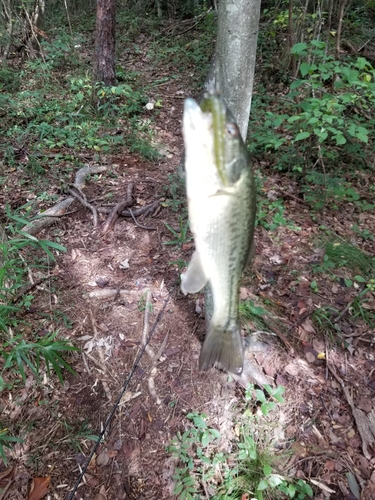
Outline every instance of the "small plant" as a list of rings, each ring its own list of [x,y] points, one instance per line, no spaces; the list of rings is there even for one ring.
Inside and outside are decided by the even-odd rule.
[[[189,263],[182,259],[179,259],[175,261],[171,261],[170,260],[169,265],[176,265],[180,271],[181,271],[188,266]]]
[[[84,421],[81,426],[77,431],[75,426],[69,424],[63,419],[62,423],[67,433],[65,437],[60,441],[61,443],[65,442],[71,445],[77,452],[84,453],[82,445],[83,441],[89,440],[94,442],[98,442],[98,435],[93,434],[87,421]]]
[[[185,185],[184,183],[177,174],[172,174],[168,176],[169,184],[165,188],[165,192],[166,200],[162,202],[163,206],[171,208],[175,212],[184,213],[183,210],[187,211],[186,210],[186,200]]]
[[[215,429],[207,427],[205,420],[208,417],[204,414],[193,413],[187,414],[186,418],[192,422],[192,426],[182,434],[178,433],[176,437],[168,448],[169,452],[178,459],[182,466],[175,469],[175,473],[172,478],[176,481],[174,491],[174,495],[178,495],[180,500],[188,499],[193,500],[194,496],[198,494],[197,482],[193,473],[200,475],[204,474],[204,464],[211,464],[210,458],[204,454],[209,444],[221,437],[219,432]],[[195,463],[198,460],[202,467],[196,468]]]
[[[7,465],[7,459],[6,457],[4,448],[10,448],[12,447],[11,443],[21,442],[24,441],[20,438],[13,437],[8,435],[8,428],[3,428],[0,424],[0,457],[2,458],[4,465]]]
[[[164,222],[164,224],[166,227],[172,234],[176,239],[166,242],[163,243],[166,245],[177,245],[182,247],[185,244],[193,239],[192,237],[188,237],[187,235],[189,228],[189,221],[184,222],[181,216],[179,220],[180,228],[180,232],[178,232],[169,225],[168,223]]]
[[[370,275],[375,267],[375,264],[373,259],[358,248],[342,240],[329,240],[321,243],[324,253],[322,263],[314,266],[314,272],[326,272],[336,268],[344,267],[351,271],[357,270],[361,272],[366,276]]]
[[[73,346],[67,340],[55,340],[57,332],[46,336],[36,342],[29,342],[23,339],[21,334],[18,335],[11,339],[4,342],[0,350],[0,357],[4,358],[4,363],[1,373],[2,374],[8,370],[15,370],[20,373],[24,382],[26,381],[26,376],[25,369],[29,368],[34,375],[39,379],[41,360],[44,361],[48,376],[51,376],[51,368],[56,373],[61,383],[63,383],[62,369],[67,369],[70,373],[75,374],[73,370],[60,354],[69,351],[78,351],[79,349]],[[4,389],[5,385],[4,379],[0,375],[0,391]]]
[[[270,401],[269,398],[275,399],[278,403],[283,404],[285,401],[283,397],[283,393],[285,392],[285,388],[282,386],[278,386],[274,388],[268,385],[263,386],[266,392],[266,394],[263,390],[259,389],[254,390],[254,387],[251,383],[246,390],[245,395],[246,401],[250,401],[254,399],[253,395],[255,394],[256,400],[261,403],[261,410],[264,416],[268,416],[266,415],[275,408],[277,403],[274,401]],[[249,414],[248,412],[245,412],[245,416]]]
[[[23,333],[16,333],[23,321],[16,316],[24,308],[30,308],[34,297],[29,294],[23,294],[18,298],[19,290],[27,284],[26,278],[28,267],[43,268],[40,263],[41,259],[36,252],[34,262],[27,261],[21,256],[24,249],[42,250],[44,255],[50,260],[56,260],[52,251],[65,251],[64,247],[54,242],[46,240],[39,240],[21,229],[29,222],[22,217],[11,212],[7,206],[6,210],[9,221],[7,228],[12,237],[11,239],[4,238],[0,246],[2,265],[0,272],[0,337],[2,341],[0,349],[0,357],[3,361],[0,377],[0,390],[11,386],[9,382],[5,383],[3,376],[8,372],[15,372],[21,375],[22,381],[26,381],[26,370],[29,369],[38,379],[42,361],[49,376],[52,370],[56,373],[60,381],[63,382],[62,370],[65,369],[74,374],[74,372],[67,362],[63,359],[62,354],[71,351],[78,351],[67,340],[57,340],[57,332],[49,334],[34,341],[24,338]],[[9,334],[10,329],[15,330],[16,334]]]

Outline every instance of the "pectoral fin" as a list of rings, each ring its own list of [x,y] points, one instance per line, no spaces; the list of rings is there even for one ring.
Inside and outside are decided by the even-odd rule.
[[[208,278],[205,274],[202,266],[199,254],[197,251],[195,251],[189,264],[186,274],[181,274],[181,289],[184,294],[191,293],[196,293],[200,291],[208,282]]]

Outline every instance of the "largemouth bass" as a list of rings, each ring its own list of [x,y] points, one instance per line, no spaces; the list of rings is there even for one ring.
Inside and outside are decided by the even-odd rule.
[[[181,288],[184,293],[197,293],[209,282],[212,290],[213,300],[213,314],[200,355],[200,369],[206,370],[217,363],[230,372],[241,374],[243,366],[243,353],[238,311],[240,278],[248,258],[253,239],[256,208],[254,179],[247,152],[235,120],[222,99],[215,93],[205,98],[200,106],[192,99],[186,99],[184,104],[183,131],[185,146],[185,158],[186,184],[190,227],[194,236],[195,250],[185,275],[181,275]]]

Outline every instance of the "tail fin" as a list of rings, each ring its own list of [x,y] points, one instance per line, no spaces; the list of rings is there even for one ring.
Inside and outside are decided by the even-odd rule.
[[[211,321],[200,355],[199,364],[201,370],[206,370],[216,363],[218,363],[229,372],[241,375],[243,367],[243,350],[239,323],[235,322],[225,329],[218,326]]]

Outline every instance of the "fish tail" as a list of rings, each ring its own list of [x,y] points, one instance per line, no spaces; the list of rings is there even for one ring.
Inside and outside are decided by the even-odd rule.
[[[241,374],[243,367],[243,351],[240,327],[238,321],[233,323],[228,326],[217,325],[211,321],[201,352],[199,362],[199,366],[201,370],[207,370],[216,363],[220,364],[223,368],[232,373]]]

